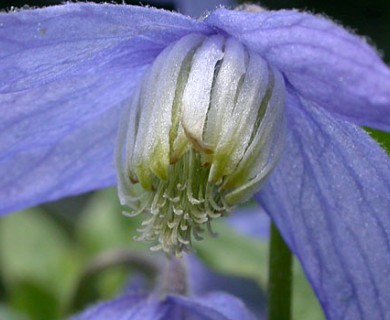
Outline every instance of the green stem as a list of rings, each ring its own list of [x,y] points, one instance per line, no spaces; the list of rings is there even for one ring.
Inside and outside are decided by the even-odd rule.
[[[271,224],[271,231],[269,269],[268,302],[268,320],[289,320],[292,318],[291,314],[292,292],[292,254],[274,224]]]

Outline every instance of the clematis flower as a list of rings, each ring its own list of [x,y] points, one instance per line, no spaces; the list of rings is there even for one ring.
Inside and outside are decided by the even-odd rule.
[[[231,286],[230,293],[218,291],[221,286],[221,280],[227,280],[222,277],[211,273],[193,257],[188,257],[185,263],[176,259],[170,260],[165,269],[161,274],[157,286],[151,292],[144,287],[141,281],[133,281],[124,293],[112,300],[99,303],[89,308],[72,318],[72,320],[118,319],[129,320],[165,319],[176,320],[186,319],[213,320],[230,320],[241,319],[246,320],[263,319],[263,309],[256,307],[256,317],[244,304],[241,300],[232,295],[239,285],[249,285],[252,295],[246,294],[247,298],[259,297],[262,293],[260,289],[248,280],[237,278],[232,279],[236,283],[235,287]]]
[[[390,164],[387,155],[359,126],[367,126],[386,131],[390,130],[390,71],[370,46],[363,40],[323,17],[290,10],[249,12],[218,9],[200,22],[177,14],[153,9],[121,5],[66,4],[43,9],[25,10],[0,14],[0,106],[1,110],[0,141],[0,212],[4,214],[43,202],[112,185],[116,182],[113,160],[115,138],[123,109],[132,112],[131,103],[141,110],[136,94],[153,64],[163,68],[168,62],[161,55],[187,37],[199,37],[231,43],[246,55],[258,57],[254,62],[265,66],[259,74],[264,76],[264,70],[272,70],[278,86],[265,83],[258,89],[270,88],[270,95],[282,101],[266,110],[277,110],[282,117],[264,124],[265,128],[271,128],[265,136],[266,153],[247,154],[252,159],[244,185],[253,180],[255,174],[263,184],[268,175],[268,182],[254,195],[267,212],[302,265],[328,319],[390,319],[390,191]],[[282,118],[286,120],[286,143],[278,139],[273,124],[282,129]],[[221,126],[226,124],[234,126],[238,123],[223,114],[223,124],[218,116],[214,117]],[[261,166],[267,163],[271,159],[265,175],[261,176]],[[167,173],[158,166],[155,171],[163,176]],[[198,149],[207,150],[207,145],[198,144]],[[231,60],[238,65],[235,52]],[[204,95],[191,95],[196,100]],[[146,177],[143,187],[149,188]],[[277,152],[273,158],[272,145]],[[225,128],[222,132],[233,132]],[[150,192],[156,191],[149,185]]]

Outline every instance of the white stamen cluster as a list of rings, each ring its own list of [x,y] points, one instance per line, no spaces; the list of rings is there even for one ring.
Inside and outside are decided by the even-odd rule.
[[[195,33],[184,37],[164,50],[145,74],[142,82],[137,89],[122,119],[119,135],[117,153],[118,190],[121,203],[132,210],[126,215],[133,216],[143,213],[147,216],[139,230],[140,236],[136,239],[154,242],[153,250],[162,250],[169,254],[179,255],[183,251],[190,251],[192,238],[199,240],[207,228],[212,235],[211,220],[228,214],[235,205],[250,198],[260,187],[275,165],[282,151],[284,134],[284,82],[280,74],[269,67],[259,55],[249,51],[238,41],[218,35],[206,37]]]

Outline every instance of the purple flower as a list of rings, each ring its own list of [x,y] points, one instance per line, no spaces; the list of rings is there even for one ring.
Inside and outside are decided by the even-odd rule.
[[[133,281],[124,293],[115,299],[105,302],[98,303],[72,318],[74,320],[122,319],[127,320],[157,320],[161,319],[178,320],[184,319],[203,320],[234,320],[238,319],[247,320],[263,319],[264,309],[255,304],[256,316],[244,305],[244,302],[230,294],[236,292],[240,287],[245,286],[250,289],[250,294],[246,294],[246,300],[256,298],[261,303],[262,291],[250,281],[239,278],[229,279],[235,281],[236,286],[227,289],[223,285],[227,279],[211,273],[194,258],[188,256],[187,263],[173,259],[168,263],[166,268],[160,275],[158,284],[151,293],[137,281]],[[231,293],[221,292],[221,287]]]
[[[116,184],[113,160],[115,138],[122,106],[128,104],[145,71],[166,47],[190,34],[231,36],[259,56],[282,75],[285,86],[285,113],[287,121],[287,136],[282,158],[265,186],[255,196],[270,216],[301,263],[329,319],[390,319],[390,163],[386,153],[357,125],[363,125],[390,131],[390,71],[374,51],[360,38],[351,34],[325,18],[295,11],[243,12],[220,9],[213,12],[203,21],[196,21],[178,14],[141,7],[85,4],[68,4],[49,8],[0,14],[0,106],[1,110],[0,139],[0,212],[4,214],[43,202]]]

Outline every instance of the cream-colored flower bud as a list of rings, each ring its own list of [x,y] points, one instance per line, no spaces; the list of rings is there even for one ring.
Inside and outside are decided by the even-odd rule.
[[[179,255],[183,250],[190,251],[192,238],[200,240],[206,227],[212,234],[210,223],[214,218],[227,215],[235,205],[248,199],[259,189],[276,164],[282,152],[285,132],[284,114],[285,90],[283,78],[258,55],[233,38],[226,38],[220,35],[208,36],[193,34],[184,37],[165,49],[146,72],[141,83],[135,91],[132,101],[126,108],[119,133],[117,155],[118,190],[121,203],[131,209],[128,215],[144,214],[146,218],[142,224],[138,239],[155,242],[153,249],[164,251],[169,254]]]

